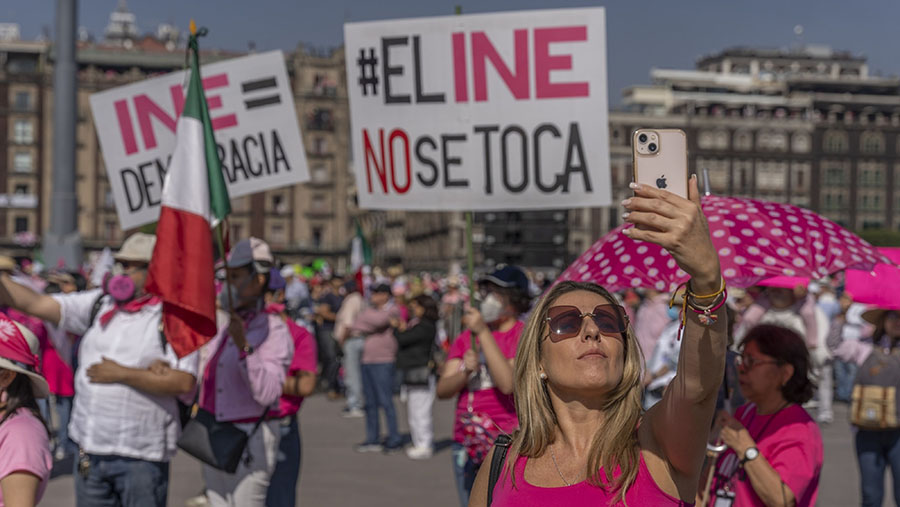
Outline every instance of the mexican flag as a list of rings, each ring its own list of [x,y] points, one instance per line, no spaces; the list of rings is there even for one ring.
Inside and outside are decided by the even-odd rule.
[[[366,282],[366,278],[364,275],[364,266],[370,266],[372,262],[372,253],[371,248],[363,233],[360,223],[356,220],[356,233],[351,243],[351,256],[350,254],[351,269],[354,273],[354,278],[361,293],[366,294],[368,289]]]
[[[163,301],[163,319],[165,336],[179,358],[195,351],[217,333],[215,305],[213,240],[212,228],[230,212],[230,204],[218,157],[206,99],[203,93],[198,58],[197,35],[190,35],[189,46],[192,56],[190,80],[183,110],[176,127],[176,144],[163,184],[161,211],[157,229],[157,239],[146,286],[148,292],[158,295]]]
[[[350,254],[351,270],[356,271],[365,265],[371,265],[372,259],[372,255],[371,248],[364,235],[361,227],[358,221],[356,223],[356,232],[351,244],[351,256]]]

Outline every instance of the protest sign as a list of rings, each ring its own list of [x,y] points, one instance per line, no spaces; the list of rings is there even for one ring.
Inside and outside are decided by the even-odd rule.
[[[609,163],[604,8],[549,10],[353,23],[345,24],[345,47],[354,167],[361,208],[424,210],[544,209],[610,205],[611,201]]]
[[[201,71],[219,156],[231,198],[266,190],[307,181],[309,177],[291,86],[281,51],[275,51],[204,65]],[[156,221],[158,217],[163,180],[175,142],[175,126],[185,101],[186,70],[95,93],[90,98],[91,108],[121,226],[125,230]]]

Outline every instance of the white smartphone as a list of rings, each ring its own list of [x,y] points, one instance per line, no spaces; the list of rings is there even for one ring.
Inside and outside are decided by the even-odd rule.
[[[688,199],[688,181],[687,144],[685,132],[679,129],[659,129],[641,128],[634,131],[632,142],[634,182],[668,191]]]

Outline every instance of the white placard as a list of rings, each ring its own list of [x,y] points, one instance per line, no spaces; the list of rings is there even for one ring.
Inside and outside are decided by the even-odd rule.
[[[201,66],[201,72],[223,171],[230,195],[234,197],[306,181],[309,177],[291,86],[281,51],[274,51]],[[108,176],[122,229],[130,229],[158,220],[163,178],[175,143],[175,126],[185,98],[188,71],[181,71],[93,94],[90,102]]]
[[[345,24],[344,28],[353,156],[359,202],[362,208],[424,210],[546,209],[609,205],[611,201],[608,139],[605,26],[604,8],[586,8],[440,17]]]

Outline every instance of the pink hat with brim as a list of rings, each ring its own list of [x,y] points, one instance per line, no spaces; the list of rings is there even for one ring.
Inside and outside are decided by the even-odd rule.
[[[803,277],[795,277],[781,276],[779,277],[775,277],[763,280],[757,283],[758,286],[789,289],[793,289],[799,286],[806,288],[809,284],[810,279]]]
[[[41,373],[40,362],[40,346],[37,337],[25,326],[12,320],[4,314],[0,314],[0,369],[9,370],[28,377],[30,381],[35,398],[46,398],[50,395],[48,383]]]

